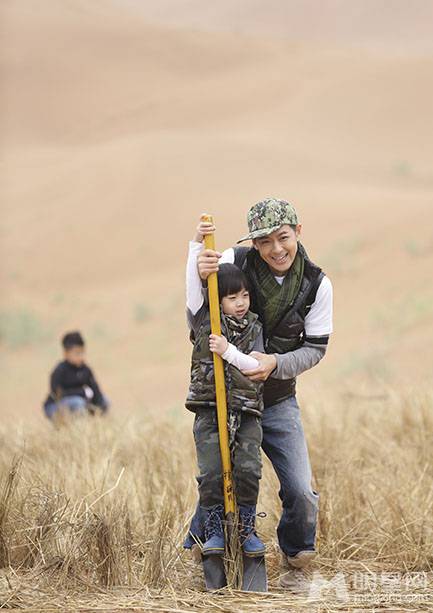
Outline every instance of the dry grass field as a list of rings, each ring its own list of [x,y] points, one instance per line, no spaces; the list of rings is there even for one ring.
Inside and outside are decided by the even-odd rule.
[[[433,8],[430,0],[362,0],[293,1],[220,0],[3,0],[0,4],[0,204],[0,608],[35,610],[257,611],[432,610],[433,524],[433,374],[433,120]],[[334,286],[334,331],[325,360],[298,380],[299,396],[320,504],[316,583],[339,576],[347,589],[342,596],[329,586],[317,601],[307,594],[294,595],[279,589],[280,562],[274,534],[279,512],[276,478],[266,463],[259,508],[267,513],[258,526],[269,547],[270,594],[249,596],[230,589],[216,596],[204,593],[201,573],[180,546],[195,502],[195,468],[190,417],[183,405],[188,383],[190,351],[184,313],[184,270],[187,245],[201,211],[211,212],[217,221],[217,247],[231,247],[244,232],[247,210],[254,202],[272,194],[294,202],[303,225],[302,240],[311,258],[325,269]],[[59,338],[66,330],[79,328],[88,343],[88,359],[113,407],[107,419],[85,419],[55,431],[40,412],[50,371],[59,359]]]
[[[390,393],[385,398],[348,398],[346,403],[304,406],[310,440],[315,484],[321,496],[318,542],[320,554],[314,570],[327,578],[342,572],[348,588],[347,600],[339,600],[333,588],[325,590],[317,604],[308,593],[295,595],[279,588],[280,560],[274,531],[280,511],[275,478],[267,464],[258,506],[268,514],[259,524],[269,548],[268,561],[271,588],[269,595],[247,595],[228,589],[216,595],[205,594],[202,573],[180,546],[194,505],[194,454],[188,420],[151,414],[143,418],[80,419],[59,430],[21,426],[3,425],[1,432],[0,470],[3,477],[0,504],[0,548],[1,564],[0,603],[7,608],[101,610],[137,608],[152,611],[282,611],[294,607],[323,611],[363,609],[366,604],[380,606],[380,598],[392,594],[388,607],[394,611],[400,594],[406,610],[426,610],[433,605],[433,460],[433,396],[425,393],[404,397]],[[371,575],[379,578],[369,592],[359,579]],[[409,588],[402,580],[405,576],[424,579]],[[392,572],[402,576],[400,583],[386,584]]]

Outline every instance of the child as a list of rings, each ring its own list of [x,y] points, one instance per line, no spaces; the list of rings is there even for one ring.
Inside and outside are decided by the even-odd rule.
[[[43,406],[46,416],[50,419],[54,418],[62,407],[73,413],[94,412],[95,407],[99,407],[104,413],[108,408],[108,402],[102,394],[91,370],[84,362],[85,352],[85,344],[80,332],[71,332],[64,335],[62,342],[64,353],[64,360],[58,364],[51,374],[50,383],[50,393],[45,401]]]
[[[208,304],[203,294],[201,282],[197,268],[197,257],[201,250],[204,235],[212,232],[210,224],[202,222],[197,228],[195,239],[190,242],[187,266],[187,316],[194,346],[192,355],[191,380],[186,407],[195,413],[194,434],[199,470],[198,482],[200,515],[203,519],[204,529],[192,530],[184,546],[188,548],[200,540],[204,540],[202,555],[220,555],[224,553],[223,510],[223,489],[216,406],[213,361],[213,352],[219,354],[224,361],[227,396],[229,437],[236,499],[239,508],[241,541],[244,553],[251,556],[263,555],[265,547],[255,531],[255,518],[261,468],[260,447],[262,439],[262,432],[260,419],[263,408],[261,383],[251,382],[240,370],[256,368],[258,364],[257,360],[247,354],[254,350],[263,352],[262,328],[257,316],[249,311],[250,300],[247,280],[243,272],[232,264],[221,264],[218,274],[218,284],[221,314],[222,337],[210,333],[210,318]]]

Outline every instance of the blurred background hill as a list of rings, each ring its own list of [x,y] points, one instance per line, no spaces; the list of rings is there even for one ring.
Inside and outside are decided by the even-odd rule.
[[[1,3],[1,83],[0,122],[1,188],[0,283],[1,415],[41,416],[40,404],[46,393],[48,375],[60,355],[58,338],[66,329],[79,328],[88,340],[88,359],[116,411],[181,410],[188,382],[190,348],[184,316],[184,269],[187,246],[201,211],[213,212],[218,229],[216,241],[221,249],[232,245],[245,233],[247,208],[270,194],[293,201],[303,223],[303,242],[309,254],[333,280],[335,296],[335,330],[326,360],[298,381],[302,398],[355,394],[368,398],[386,389],[431,384],[433,352],[433,120],[433,4],[428,1],[273,1],[239,0],[229,2],[108,0],[9,0]]]

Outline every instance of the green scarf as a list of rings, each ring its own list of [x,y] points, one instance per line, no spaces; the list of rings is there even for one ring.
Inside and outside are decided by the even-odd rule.
[[[304,249],[298,241],[298,249],[294,260],[289,270],[286,274],[283,283],[280,285],[264,260],[260,257],[259,253],[256,249],[252,249],[248,255],[247,270],[263,310],[264,325],[266,330],[266,335],[269,336],[275,326],[292,305],[300,289],[304,271]]]
[[[234,316],[224,314],[223,318],[225,322],[227,329],[228,337],[228,341],[232,343],[237,346],[239,342],[244,335],[244,331],[249,325],[249,321],[247,316],[243,317],[242,319],[238,319]]]

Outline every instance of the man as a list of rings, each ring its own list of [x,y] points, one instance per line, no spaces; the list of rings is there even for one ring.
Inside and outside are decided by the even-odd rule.
[[[199,274],[203,280],[218,269],[219,264],[227,262],[235,263],[248,276],[252,297],[251,310],[258,314],[263,326],[266,353],[251,353],[259,362],[259,368],[243,372],[254,381],[264,381],[264,411],[262,420],[263,436],[262,448],[271,461],[280,483],[280,495],[283,509],[277,532],[279,544],[286,564],[290,571],[281,577],[281,584],[287,587],[295,587],[303,578],[303,570],[315,556],[315,539],[319,495],[311,487],[311,468],[296,395],[296,377],[317,364],[324,357],[332,327],[332,284],[320,268],[311,261],[299,240],[302,228],[293,205],[273,197],[253,205],[248,214],[249,234],[237,243],[252,239],[252,247],[235,247],[220,253],[210,250],[203,250],[198,259]],[[194,532],[195,517],[190,528]]]

